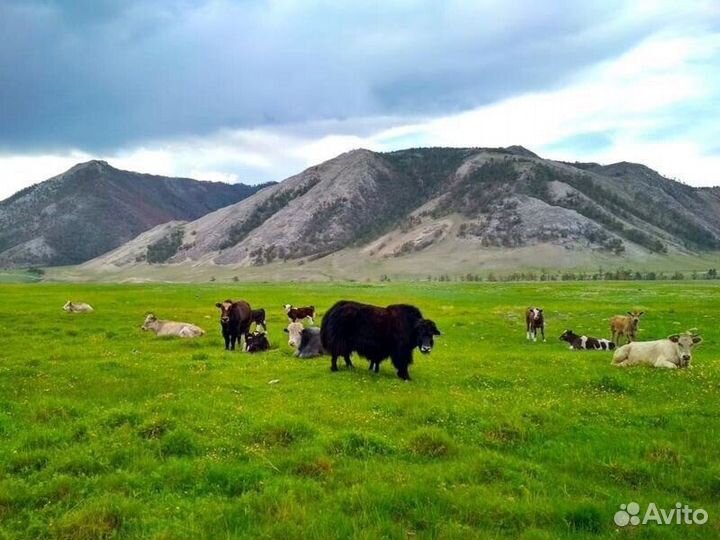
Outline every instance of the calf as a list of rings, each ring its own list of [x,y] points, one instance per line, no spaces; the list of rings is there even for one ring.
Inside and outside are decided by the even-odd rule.
[[[82,303],[67,301],[65,305],[63,306],[63,310],[69,313],[86,313],[93,312],[94,310],[91,305],[86,303]]]
[[[678,368],[689,367],[692,359],[692,349],[703,341],[701,337],[687,334],[676,334],[661,340],[629,343],[620,347],[615,351],[612,362],[614,366],[623,367],[638,365],[648,365],[653,367],[674,369]]]
[[[154,314],[149,313],[141,327],[143,331],[153,330],[157,336],[174,336],[184,338],[190,338],[199,337],[205,334],[205,331],[195,325],[188,323],[164,320],[159,320]]]
[[[627,344],[635,340],[640,318],[645,313],[642,311],[634,311],[632,312],[628,312],[627,315],[619,315],[613,316],[610,320],[610,327],[612,340],[619,345],[621,336],[625,337]]]
[[[568,342],[570,345],[570,349],[579,350],[611,350],[615,349],[615,343],[606,339],[584,336],[579,336],[570,330],[568,329],[561,335],[559,339]]]
[[[262,308],[251,311],[251,322],[256,324],[256,331],[258,327],[262,325],[263,331],[267,332],[266,315],[265,310]]]
[[[430,353],[434,344],[434,336],[439,336],[440,332],[434,322],[423,317],[419,309],[410,305],[393,305],[381,307],[350,301],[340,301],[335,304],[323,318],[321,329],[321,342],[324,349],[331,357],[331,371],[338,371],[337,358],[342,355],[348,367],[354,367],[349,357],[354,351],[371,362],[371,369],[378,370],[380,362],[389,357],[397,371],[398,378],[410,380],[408,369],[413,360],[412,353],[416,346],[422,354]]]
[[[300,343],[295,354],[299,358],[310,358],[319,356],[325,354],[322,344],[321,335],[321,329],[317,327],[304,328],[300,335]]]
[[[537,332],[540,331],[544,342],[546,341],[544,333],[544,320],[543,309],[534,307],[529,307],[526,312],[526,336],[528,340],[532,340],[534,343],[537,339]]]
[[[245,351],[251,353],[259,352],[268,350],[270,347],[266,332],[260,332],[256,331],[245,336],[246,343],[245,347]]]
[[[216,303],[216,307],[220,309],[220,322],[226,350],[235,350],[236,341],[240,345],[241,337],[245,335],[246,344],[251,322],[251,307],[247,302],[243,301],[234,302],[229,299],[220,303]]]
[[[314,306],[300,307],[294,307],[290,304],[285,304],[284,308],[290,322],[296,322],[308,318],[311,324],[314,324],[315,310]]]

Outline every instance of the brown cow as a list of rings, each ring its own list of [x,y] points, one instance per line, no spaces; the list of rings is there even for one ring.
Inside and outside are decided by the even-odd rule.
[[[620,344],[619,340],[622,335],[626,338],[626,343],[629,343],[635,340],[640,318],[644,313],[644,311],[635,311],[631,312],[628,312],[627,315],[619,315],[613,316],[610,320],[610,328],[612,337],[612,341],[619,345]]]
[[[296,322],[308,318],[311,324],[314,324],[315,310],[314,306],[298,307],[294,307],[290,304],[285,304],[284,308],[290,322]]]
[[[229,299],[221,303],[216,303],[216,305],[221,311],[220,321],[226,350],[235,350],[236,341],[240,345],[241,336],[245,336],[246,344],[252,320],[252,311],[250,305],[244,301],[233,302]]]

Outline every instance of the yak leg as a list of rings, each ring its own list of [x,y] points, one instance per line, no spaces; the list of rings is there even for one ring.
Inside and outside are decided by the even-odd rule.
[[[350,358],[350,354],[345,354],[344,357],[345,362],[347,367],[350,368],[354,368],[354,366]]]
[[[334,371],[332,372],[338,371],[337,360],[337,355],[333,354],[331,360],[331,371]]]

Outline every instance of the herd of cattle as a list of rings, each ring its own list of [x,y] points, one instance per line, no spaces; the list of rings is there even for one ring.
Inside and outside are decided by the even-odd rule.
[[[434,337],[442,335],[433,320],[424,318],[418,307],[402,304],[383,307],[343,300],[333,305],[324,316],[320,327],[314,326],[316,312],[314,306],[296,307],[286,303],[284,309],[288,319],[287,333],[289,346],[296,350],[295,357],[309,358],[325,355],[331,356],[331,371],[338,371],[337,360],[342,357],[347,367],[353,367],[350,355],[354,352],[368,360],[370,371],[379,372],[380,363],[389,357],[400,379],[409,380],[409,367],[413,360],[413,351],[416,347],[422,354],[430,353],[434,345]],[[612,364],[618,366],[648,365],[653,367],[672,368],[689,367],[692,359],[692,349],[702,341],[701,337],[691,332],[672,335],[665,339],[642,342],[635,341],[639,323],[644,311],[635,311],[610,318],[611,339],[598,338],[576,334],[568,328],[559,339],[568,343],[571,350],[614,350]],[[233,350],[245,342],[244,351],[253,353],[270,349],[268,337],[265,309],[252,310],[249,302],[228,300],[215,304],[220,311],[220,322],[226,350]],[[193,338],[203,336],[206,332],[195,324],[159,319],[150,312],[146,317],[141,330],[152,331],[157,335]],[[535,342],[539,335],[545,342],[545,320],[543,309],[530,306],[526,311],[526,338]],[[63,308],[67,313],[89,313],[95,310],[88,304],[68,301]],[[626,345],[619,346],[620,338],[626,339]]]

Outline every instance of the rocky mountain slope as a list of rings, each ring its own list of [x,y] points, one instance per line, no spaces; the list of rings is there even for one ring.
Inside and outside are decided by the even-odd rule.
[[[545,245],[561,246],[566,251],[595,251],[620,257],[649,253],[693,253],[720,248],[720,194],[717,189],[694,188],[668,179],[642,165],[621,163],[605,166],[592,163],[567,163],[545,160],[520,146],[495,149],[420,148],[387,153],[355,150],[308,169],[242,201],[186,223],[171,226],[160,235],[138,238],[122,247],[121,254],[110,253],[91,262],[91,266],[157,263],[229,264],[247,266],[282,261],[310,261],[349,247],[370,258],[409,257],[453,243],[465,256],[489,249],[511,249]]]
[[[204,182],[188,179],[154,176],[119,170],[102,161],[91,161],[77,165],[60,175],[25,189],[0,203],[0,266],[65,265],[81,263],[117,247],[156,225],[175,220],[194,220],[207,213],[237,202],[255,193],[259,187],[240,184],[231,185],[217,182]]]

